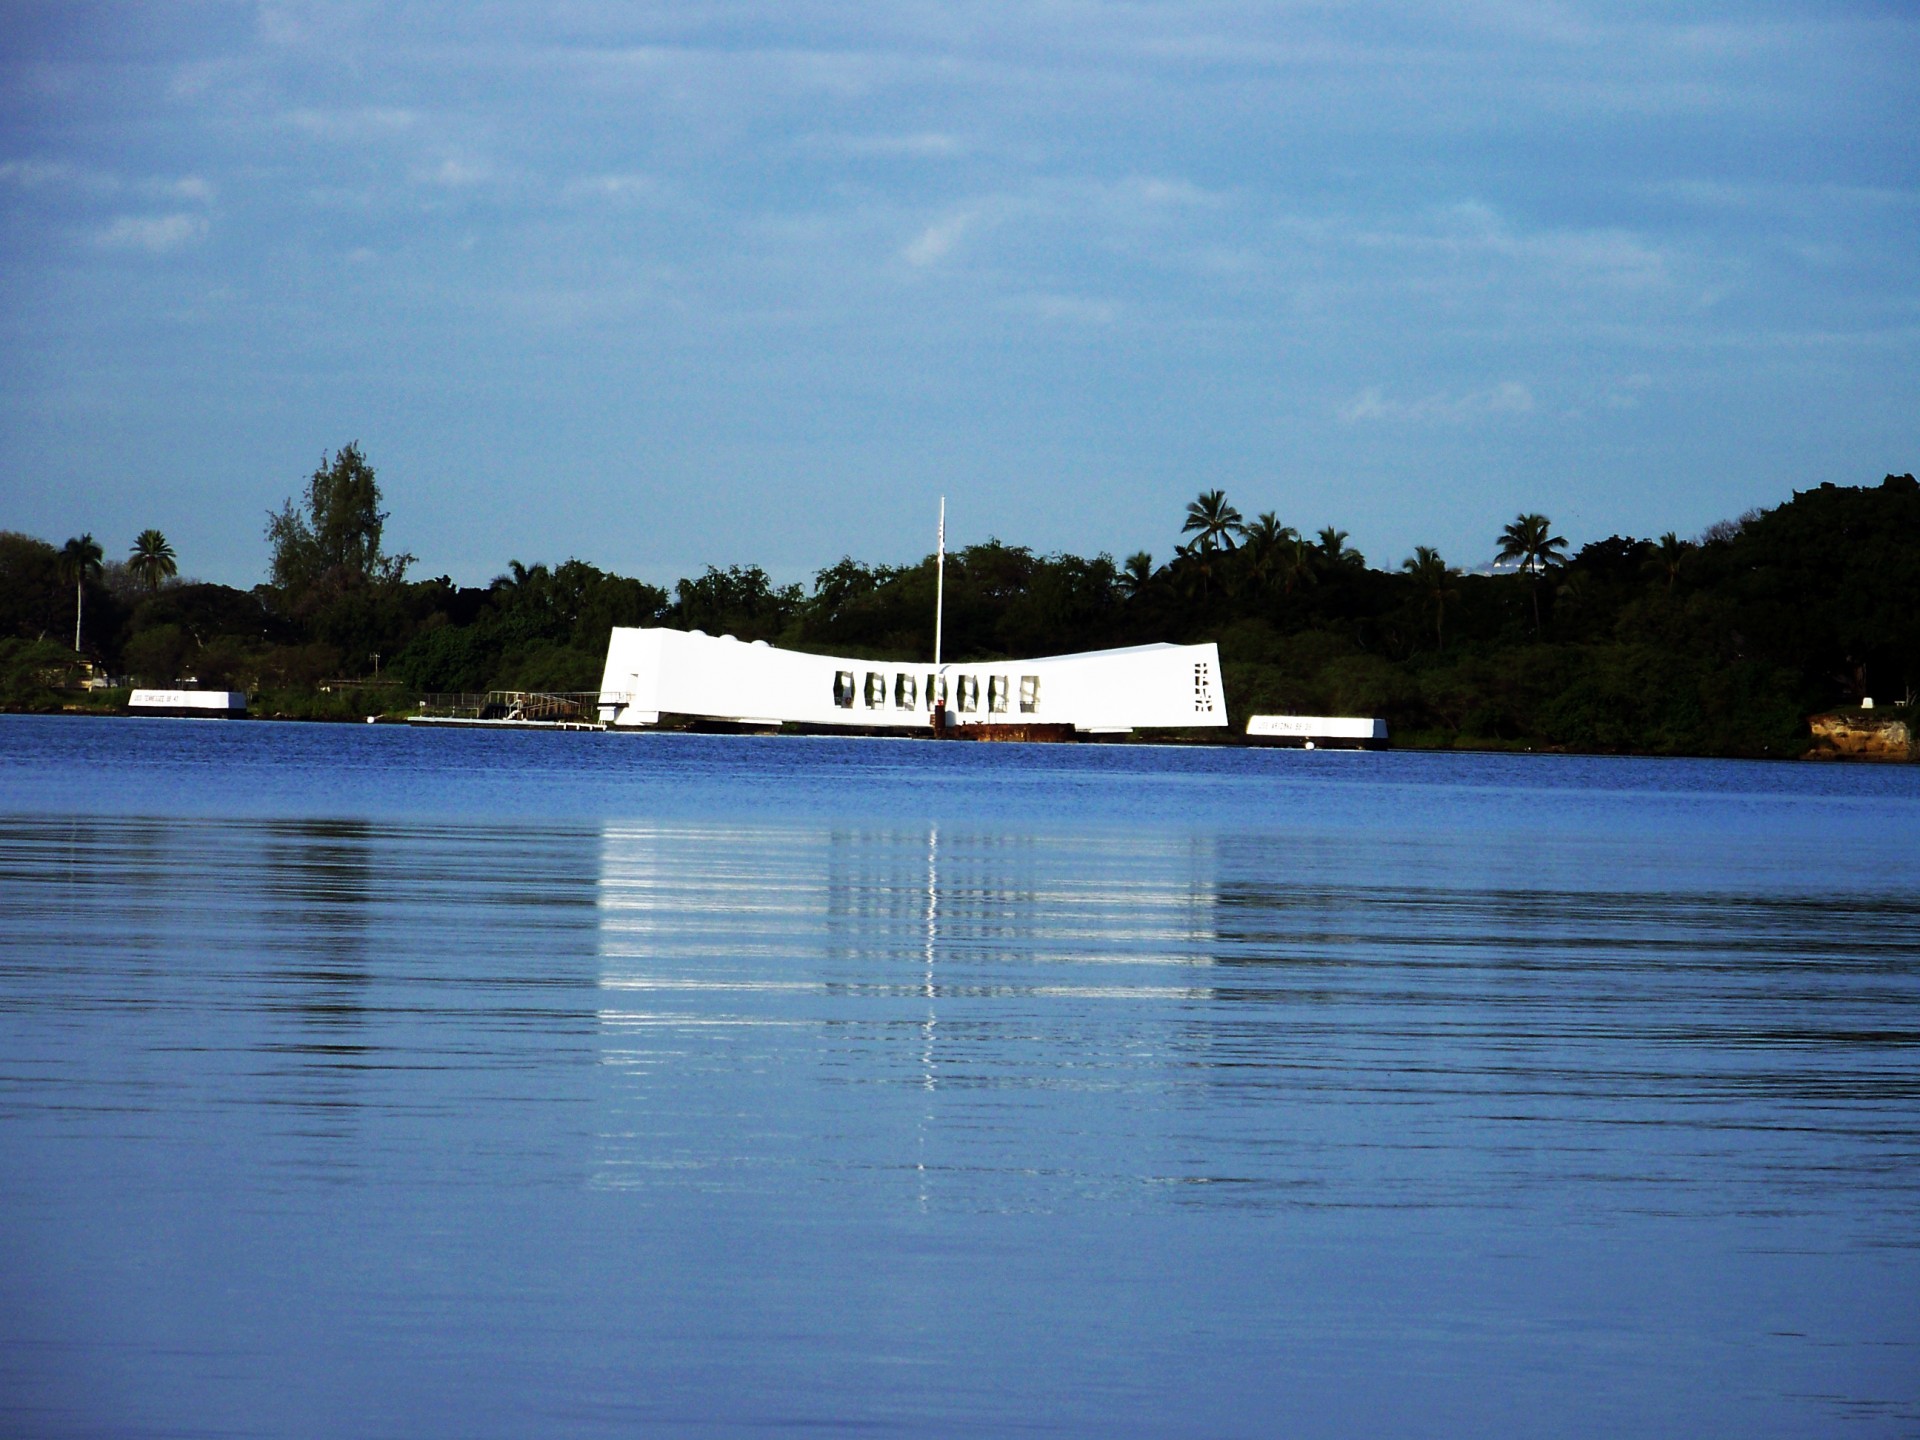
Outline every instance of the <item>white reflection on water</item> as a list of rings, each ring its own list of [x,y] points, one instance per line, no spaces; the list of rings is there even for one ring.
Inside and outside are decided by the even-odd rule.
[[[1206,841],[1118,835],[1012,837],[930,826],[913,830],[657,825],[607,828],[601,847],[603,1059],[635,1077],[632,1128],[609,1133],[600,1181],[617,1186],[653,1172],[643,1152],[661,1145],[731,1177],[808,1175],[815,1183],[862,1183],[878,1173],[912,1176],[899,1198],[921,1208],[935,1202],[935,1178],[944,1176],[950,1204],[999,1208],[1010,1200],[991,1194],[993,1174],[1054,1177],[1103,1188],[1116,1180],[1099,1154],[1109,1119],[1028,1113],[1034,1095],[1171,1092],[1176,1056],[1160,1049],[1157,1081],[1144,1072],[1160,1010],[1207,1000],[1209,989],[1181,978],[1211,966],[1213,898]],[[745,1154],[731,1152],[726,1114],[778,1114],[782,1123]],[[1077,1169],[1032,1155],[1062,1125],[1081,1132],[1073,1147],[1089,1153]],[[1156,1014],[1113,1026],[1085,1006],[1153,1007]],[[1042,1133],[1020,1136],[1020,1126],[1037,1118]]]

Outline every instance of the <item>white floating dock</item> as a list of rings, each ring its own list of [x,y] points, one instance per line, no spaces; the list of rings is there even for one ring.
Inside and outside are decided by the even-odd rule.
[[[243,715],[247,708],[245,692],[221,690],[170,690],[136,689],[131,692],[128,702],[129,710],[138,713],[183,716],[210,716],[215,717]]]
[[[1250,739],[1312,748],[1326,745],[1369,748],[1384,747],[1388,739],[1387,722],[1382,718],[1273,715],[1255,715],[1249,718],[1246,733]]]

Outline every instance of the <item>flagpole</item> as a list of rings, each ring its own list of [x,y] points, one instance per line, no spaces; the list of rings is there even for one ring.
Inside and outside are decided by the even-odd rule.
[[[941,668],[944,592],[944,537],[945,497],[941,496],[936,549],[937,578],[936,583],[936,607],[934,649],[934,674],[930,682],[934,688],[927,698],[930,706],[934,734],[937,738],[945,735],[946,725],[945,703],[940,688],[944,686],[944,678]]]
[[[937,548],[936,624],[934,647],[934,663],[937,673],[941,663],[944,590],[944,524],[945,500],[944,495],[940,500]]]

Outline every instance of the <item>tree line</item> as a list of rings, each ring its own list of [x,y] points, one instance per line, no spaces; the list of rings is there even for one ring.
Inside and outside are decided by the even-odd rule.
[[[1867,487],[1819,486],[1688,539],[1611,536],[1573,550],[1544,514],[1522,513],[1491,539],[1500,563],[1492,573],[1465,573],[1426,545],[1395,567],[1374,567],[1335,526],[1308,536],[1268,510],[1249,519],[1216,488],[1187,505],[1167,557],[1042,554],[993,539],[947,557],[946,646],[951,659],[1014,657],[1162,641],[1218,641],[1230,711],[1384,715],[1400,743],[1759,756],[1799,753],[1809,714],[1872,696],[1910,704],[1920,680],[1920,484],[1901,474]],[[486,587],[408,578],[415,557],[388,549],[378,477],[356,444],[326,459],[266,525],[268,579],[248,590],[181,579],[176,554],[159,529],[143,531],[124,560],[108,561],[91,535],[55,545],[0,531],[0,705],[37,709],[72,702],[59,688],[81,660],[143,684],[196,683],[249,690],[256,712],[317,716],[402,708],[417,693],[594,689],[614,625],[665,625],[869,658],[925,657],[936,581],[933,555],[895,566],[838,559],[804,585],[776,585],[758,565],[712,566],[667,588],[570,559],[556,565],[514,561]]]

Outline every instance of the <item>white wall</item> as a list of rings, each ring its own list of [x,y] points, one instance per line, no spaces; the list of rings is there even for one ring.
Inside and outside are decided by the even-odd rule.
[[[770,723],[920,729],[930,725],[932,666],[809,655],[690,631],[615,628],[601,685],[601,715],[619,726],[655,724],[663,713]],[[1217,651],[1212,643],[1192,646],[1158,645],[1016,661],[944,665],[950,723],[1069,723],[1084,731],[1227,725]],[[835,677],[852,675],[852,707],[835,705]],[[977,707],[963,712],[963,677],[978,686]],[[913,681],[913,703],[905,709],[897,701],[902,676]],[[996,679],[1005,681],[1006,709],[989,709]],[[1037,701],[1031,710],[1022,710],[1022,681],[1030,681]],[[881,703],[869,705],[869,677],[878,677]]]
[[[130,709],[157,709],[225,713],[246,710],[246,694],[238,691],[199,691],[135,689],[131,692],[128,703]]]
[[[1358,717],[1330,717],[1279,715],[1256,715],[1249,718],[1246,734],[1253,737],[1370,740],[1386,740],[1387,726],[1385,719]]]

